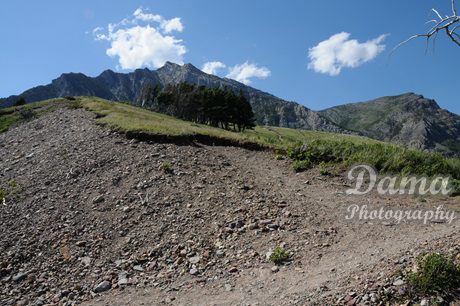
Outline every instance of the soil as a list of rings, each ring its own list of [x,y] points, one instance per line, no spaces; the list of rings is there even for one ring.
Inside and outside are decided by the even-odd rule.
[[[459,221],[452,224],[408,222],[397,225],[381,222],[345,221],[346,208],[352,204],[366,204],[370,207],[408,208],[459,207],[459,202],[450,198],[389,197],[372,194],[361,196],[345,194],[349,185],[344,175],[322,176],[316,168],[299,174],[294,173],[288,160],[274,160],[274,152],[196,143],[183,145],[134,139],[96,124],[94,114],[83,110],[62,108],[57,111],[15,127],[0,135],[0,170],[1,188],[12,188],[10,182],[15,181],[17,192],[0,205],[0,305],[71,305],[79,303],[90,305],[306,305],[351,304],[349,294],[358,303],[357,297],[369,281],[388,283],[387,274],[409,265],[423,249],[459,254]],[[290,259],[276,268],[266,255],[280,246],[290,254]]]

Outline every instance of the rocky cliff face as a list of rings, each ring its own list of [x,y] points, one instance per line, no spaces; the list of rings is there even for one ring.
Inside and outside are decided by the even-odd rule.
[[[425,151],[439,151],[449,155],[460,155],[460,117],[446,110],[441,109],[435,101],[413,93],[408,93],[403,95],[379,98],[371,101],[344,105],[335,107],[319,112],[321,116],[344,128],[360,132],[369,137],[380,140]]]
[[[116,101],[128,101],[140,106],[139,97],[143,88],[147,83],[152,85],[159,84],[161,88],[168,84],[177,84],[185,81],[192,84],[203,85],[214,87],[226,87],[237,92],[241,89],[248,98],[256,114],[256,121],[258,125],[269,125],[293,128],[344,133],[351,133],[321,117],[315,112],[297,103],[285,101],[270,94],[245,85],[234,80],[207,74],[188,63],[182,66],[168,62],[163,67],[154,71],[147,69],[138,69],[129,74],[117,73],[110,70],[105,71],[95,78],[88,77],[80,73],[63,74],[49,85],[36,87],[21,94],[29,102],[34,102],[52,98],[68,96],[94,96]],[[0,99],[0,108],[11,106],[18,96]]]
[[[32,88],[21,94],[28,103],[52,98],[68,96],[94,96],[115,101],[128,101],[139,106],[142,89],[146,84],[163,86],[182,82],[213,87],[225,87],[236,92],[240,90],[247,96],[255,112],[257,125],[277,126],[290,128],[363,135],[376,139],[426,151],[439,151],[449,155],[460,155],[460,117],[440,108],[435,101],[413,93],[376,99],[371,101],[338,106],[318,112],[313,111],[295,102],[289,102],[231,79],[223,78],[207,74],[190,64],[180,65],[167,62],[163,67],[156,70],[138,69],[131,73],[124,74],[107,70],[93,78],[80,73],[63,74],[49,85]],[[0,108],[11,106],[18,98],[17,96],[0,99]]]

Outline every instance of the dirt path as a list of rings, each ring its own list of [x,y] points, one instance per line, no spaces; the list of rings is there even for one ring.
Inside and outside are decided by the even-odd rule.
[[[140,142],[129,140],[94,124],[93,115],[81,110],[62,109],[45,117],[34,120],[0,135],[0,160],[2,184],[14,180],[24,188],[21,195],[0,208],[0,231],[2,235],[0,247],[1,281],[0,304],[43,303],[70,304],[75,301],[85,302],[89,305],[158,305],[167,303],[186,305],[238,305],[329,304],[343,296],[347,289],[360,284],[363,280],[381,278],[384,271],[397,267],[399,259],[411,260],[420,246],[427,242],[458,238],[458,223],[451,226],[433,223],[427,226],[413,223],[390,226],[379,223],[345,222],[345,211],[349,204],[367,204],[372,207],[431,207],[439,205],[439,200],[428,199],[422,202],[415,198],[390,198],[371,195],[364,197],[345,195],[346,183],[342,177],[321,176],[317,169],[299,174],[292,172],[289,161],[274,161],[273,153],[252,151],[234,147],[186,146]],[[292,261],[274,272],[265,254],[280,245],[292,254]],[[169,175],[161,169],[169,163],[175,173]],[[26,275],[24,280],[16,281],[12,278],[22,274]],[[112,288],[106,291],[100,285],[104,282]]]

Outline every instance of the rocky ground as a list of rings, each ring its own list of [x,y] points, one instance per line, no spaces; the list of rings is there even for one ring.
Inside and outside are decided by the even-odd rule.
[[[188,145],[139,142],[95,124],[94,115],[83,110],[62,108],[48,115],[15,127],[0,135],[0,187],[12,194],[0,207],[0,305],[70,305],[83,303],[89,305],[247,305],[382,304],[388,291],[404,296],[404,281],[399,279],[396,270],[411,268],[414,258],[424,249],[459,254],[459,225],[407,223],[402,224],[349,222],[345,220],[346,208],[351,204],[367,204],[373,206],[430,208],[442,204],[459,209],[458,200],[428,198],[423,201],[413,197],[351,196],[345,194],[348,184],[342,176],[321,176],[317,168],[297,175],[287,160],[275,161],[272,152],[200,144]],[[266,258],[278,245],[290,253],[290,261],[277,267]]]

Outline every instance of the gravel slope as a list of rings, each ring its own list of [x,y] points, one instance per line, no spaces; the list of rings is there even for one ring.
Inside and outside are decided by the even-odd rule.
[[[365,280],[382,278],[384,273],[396,268],[401,257],[411,262],[421,247],[440,249],[458,241],[458,225],[432,224],[425,226],[415,223],[396,225],[345,222],[345,209],[351,203],[366,203],[371,206],[406,207],[432,207],[440,204],[440,200],[427,199],[425,203],[413,198],[392,198],[369,195],[362,197],[345,195],[346,183],[342,177],[321,177],[316,169],[298,175],[293,172],[288,161],[274,161],[272,152],[250,151],[241,148],[197,145],[160,144],[130,140],[95,124],[93,113],[63,108],[50,114],[11,129],[0,135],[0,176],[3,188],[14,180],[19,194],[0,207],[0,305],[57,304],[69,305],[82,302],[92,305],[158,305],[166,303],[188,305],[234,305],[331,304],[344,297],[351,288],[358,288]],[[281,245],[291,254],[291,261],[272,271],[273,265],[266,259],[266,253]],[[443,205],[460,206],[453,200],[442,200]],[[173,173],[167,173],[162,169],[170,163]]]

